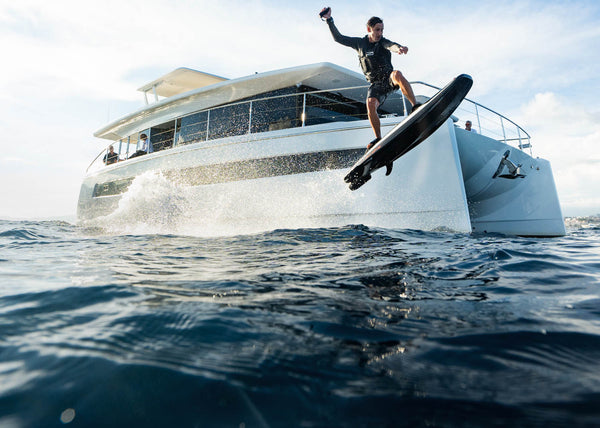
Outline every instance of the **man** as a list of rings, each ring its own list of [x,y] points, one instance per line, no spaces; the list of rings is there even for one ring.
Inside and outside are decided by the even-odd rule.
[[[476,133],[478,132],[474,129],[472,129],[472,122],[469,120],[468,119],[465,123],[465,130],[471,132]]]
[[[155,150],[153,150],[153,145],[150,141],[145,133],[143,133],[138,137],[140,138],[137,144],[136,148],[136,152],[129,156],[130,159],[136,157],[147,154],[147,153],[151,153]]]
[[[140,136],[140,140],[137,146],[138,151],[141,151],[145,153],[152,153],[153,151],[153,146],[150,142],[146,134],[142,133]]]
[[[327,22],[335,41],[345,46],[351,47],[358,52],[360,64],[365,77],[371,84],[368,91],[366,103],[369,120],[376,137],[367,147],[368,150],[381,139],[380,121],[377,111],[378,107],[384,102],[388,94],[400,88],[402,92],[412,105],[413,112],[420,105],[416,100],[410,84],[399,70],[394,70],[391,60],[391,52],[402,54],[408,53],[408,48],[384,38],[382,34],[384,28],[383,21],[377,17],[371,17],[367,23],[367,35],[363,37],[348,37],[340,34],[333,21],[330,8],[324,8],[319,15]]]
[[[115,163],[118,161],[118,154],[114,152],[114,147],[111,145],[108,152],[104,157],[104,162],[107,166],[108,165]]]

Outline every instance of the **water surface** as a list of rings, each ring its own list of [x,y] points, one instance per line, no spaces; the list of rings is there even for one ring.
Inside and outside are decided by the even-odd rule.
[[[356,225],[337,228],[280,230],[251,234],[208,237],[177,234],[115,233],[58,222],[0,221],[0,427],[96,426],[341,427],[422,426],[600,426],[600,222],[594,219],[570,219],[567,237],[544,239],[380,229]]]

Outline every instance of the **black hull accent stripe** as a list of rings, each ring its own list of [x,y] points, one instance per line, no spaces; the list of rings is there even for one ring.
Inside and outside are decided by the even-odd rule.
[[[348,149],[341,150],[295,154],[230,162],[221,164],[205,165],[163,172],[170,179],[178,183],[192,186],[212,184],[271,177],[329,170],[349,168],[364,154],[365,149]],[[95,185],[92,197],[112,196],[125,193],[133,181],[135,176],[123,179],[107,182]]]

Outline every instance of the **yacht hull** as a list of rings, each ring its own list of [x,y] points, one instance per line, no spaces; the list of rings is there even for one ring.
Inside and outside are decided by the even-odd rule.
[[[487,137],[456,129],[457,140],[473,233],[499,233],[526,236],[561,236],[566,233],[563,217],[550,164],[546,159],[533,158],[522,151],[503,143]],[[505,156],[515,165],[520,165],[519,170],[511,174],[508,167],[500,165]]]
[[[442,229],[463,232],[472,231],[452,121],[448,121],[423,144],[398,160],[391,176],[376,173],[368,187],[353,192],[345,186],[343,178],[346,171],[364,152],[363,143],[372,132],[365,121],[350,128],[327,125],[278,133],[256,140],[238,137],[157,153],[105,168],[86,177],[82,186],[78,208],[79,219],[84,223],[93,224],[118,211],[126,203],[131,203],[130,192],[138,191],[132,178],[151,171],[174,183],[173,191],[185,200],[185,219],[202,218],[214,224],[237,224],[257,229],[340,226],[350,224],[362,224],[373,227],[408,228],[428,230]],[[387,130],[397,123],[397,118],[382,124]],[[113,194],[118,191],[119,183],[130,186],[123,193]],[[305,159],[321,159],[313,166]]]
[[[203,224],[240,232],[303,227],[329,227],[356,224],[377,227],[537,236],[558,236],[566,234],[549,161],[531,157],[524,152],[492,139],[458,129],[450,119],[423,143],[396,161],[392,174],[386,177],[383,170],[375,174],[369,184],[355,191],[348,190],[343,179],[347,169],[365,153],[363,145],[372,132],[365,120],[351,125],[329,124],[267,133],[260,136],[240,136],[185,146],[144,156],[104,168],[87,176],[82,185],[78,207],[78,217],[83,224],[105,226],[107,219],[125,218],[131,222],[168,221],[171,226],[202,218]],[[493,177],[507,149],[511,152],[507,158],[521,165],[522,178]],[[146,174],[157,174],[170,185],[157,191],[138,183]],[[399,122],[396,118],[382,120],[384,133]],[[161,213],[159,218],[152,216],[152,212]],[[154,193],[155,200],[148,199]]]

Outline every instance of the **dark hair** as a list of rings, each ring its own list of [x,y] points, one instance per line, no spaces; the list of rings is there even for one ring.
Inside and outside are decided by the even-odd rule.
[[[367,26],[371,28],[380,23],[383,23],[382,19],[378,17],[374,16],[367,21]]]

